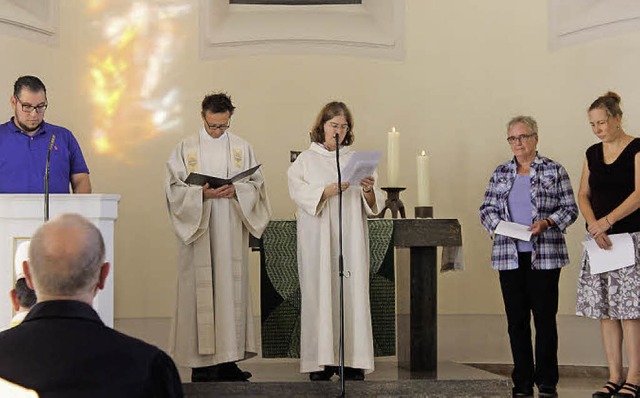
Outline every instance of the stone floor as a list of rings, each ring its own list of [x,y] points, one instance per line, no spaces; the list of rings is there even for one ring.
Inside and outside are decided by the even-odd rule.
[[[398,368],[394,360],[381,359],[376,361],[376,371],[366,376],[366,382],[345,382],[346,397],[427,397],[452,398],[475,397],[479,398],[492,397],[510,397],[510,380],[506,376],[465,365],[449,362],[439,363],[437,375],[416,374]],[[269,360],[261,359],[257,361],[247,361],[239,366],[254,373],[250,383],[185,383],[185,396],[191,398],[226,397],[336,397],[341,395],[341,383],[335,375],[331,382],[310,382],[307,375],[299,373],[298,363],[290,360]],[[588,398],[605,380],[601,378],[569,372],[570,376],[562,376],[558,388],[560,398]],[[184,380],[189,380],[189,369],[180,369]]]

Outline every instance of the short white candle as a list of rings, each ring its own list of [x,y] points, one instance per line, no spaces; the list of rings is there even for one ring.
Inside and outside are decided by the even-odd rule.
[[[424,150],[422,150],[421,154],[417,156],[417,184],[418,202],[418,206],[431,206],[430,192],[429,159]]]
[[[390,187],[397,187],[399,183],[399,173],[400,151],[400,133],[393,126],[392,131],[388,132],[388,143],[387,166],[387,185]]]

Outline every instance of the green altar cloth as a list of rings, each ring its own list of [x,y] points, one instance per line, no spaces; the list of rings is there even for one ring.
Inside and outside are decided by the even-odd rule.
[[[296,233],[296,220],[284,220],[282,221],[271,221],[262,236],[262,242],[260,250],[261,258],[261,274],[262,354],[264,358],[299,358],[300,348],[300,289],[298,279]],[[396,351],[395,330],[395,292],[393,226],[393,220],[373,219],[368,221],[370,250],[370,300],[374,348],[374,356],[394,356]]]

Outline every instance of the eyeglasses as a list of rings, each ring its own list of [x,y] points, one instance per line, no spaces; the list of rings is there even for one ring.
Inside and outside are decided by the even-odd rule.
[[[205,124],[212,130],[219,130],[222,132],[226,131],[230,126],[230,122],[227,124],[222,125],[214,124],[208,124],[205,119]]]
[[[336,123],[329,123],[330,128],[334,129],[338,129],[343,131],[348,132],[350,129],[348,124],[341,125]]]
[[[536,133],[532,133],[530,134],[526,134],[518,136],[511,136],[507,138],[508,143],[512,145],[516,143],[517,142],[522,142],[522,141],[533,137],[537,135]]]
[[[30,113],[32,113],[35,109],[37,113],[42,114],[45,112],[48,106],[46,103],[35,106],[28,104],[23,103],[18,97],[14,95],[17,101],[21,104],[21,108],[23,112]]]

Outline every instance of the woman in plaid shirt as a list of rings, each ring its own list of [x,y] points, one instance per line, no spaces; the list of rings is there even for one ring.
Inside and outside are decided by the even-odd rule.
[[[492,235],[493,243],[491,260],[493,269],[498,270],[507,319],[514,366],[512,376],[514,397],[533,397],[533,384],[538,385],[539,397],[555,397],[558,378],[557,347],[558,343],[556,320],[558,305],[558,285],[561,267],[569,263],[564,234],[565,229],[577,219],[578,211],[568,174],[560,164],[538,154],[537,149],[538,138],[536,121],[530,116],[517,116],[507,124],[507,140],[514,155],[512,159],[498,166],[491,177],[479,212],[482,225]],[[501,221],[513,222],[527,226],[532,235],[531,241],[524,241],[501,235],[496,235],[495,230]],[[535,346],[535,362],[531,340],[530,318],[532,313],[536,327]]]

